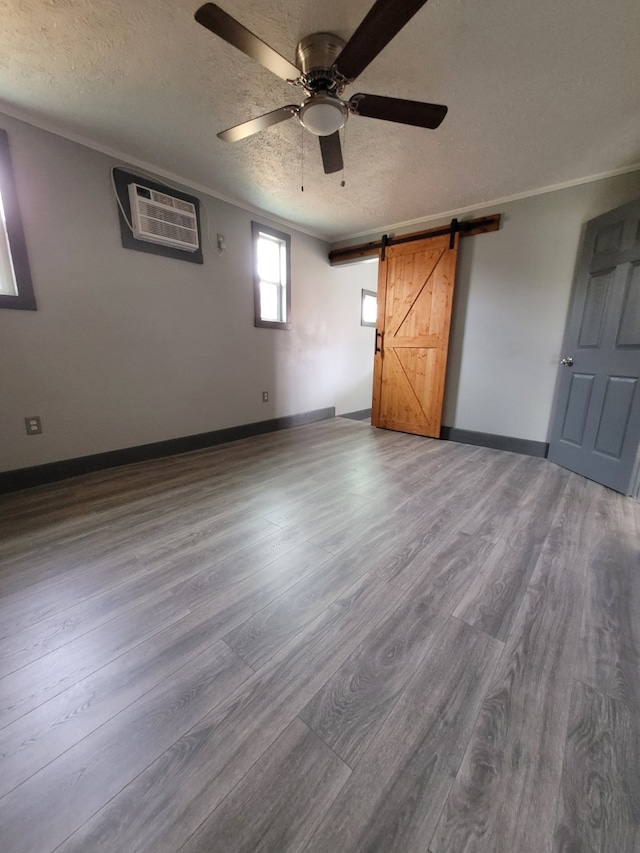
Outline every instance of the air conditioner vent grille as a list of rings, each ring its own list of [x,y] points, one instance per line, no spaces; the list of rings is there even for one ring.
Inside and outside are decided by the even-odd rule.
[[[191,203],[132,182],[129,186],[133,230],[134,238],[191,251],[198,250],[199,244],[196,207]]]
[[[151,191],[151,199],[155,202],[170,207],[188,212],[194,212],[194,206],[190,203],[180,199],[152,190]]]
[[[165,237],[181,243],[186,243],[195,248],[199,247],[198,246],[197,232],[192,229],[181,227],[180,225],[141,215],[140,220],[143,231],[147,233],[160,237]]]
[[[193,216],[187,216],[172,210],[165,210],[153,204],[149,204],[143,201],[139,201],[140,216],[148,218],[158,220],[178,226],[185,229],[194,230],[193,225]]]

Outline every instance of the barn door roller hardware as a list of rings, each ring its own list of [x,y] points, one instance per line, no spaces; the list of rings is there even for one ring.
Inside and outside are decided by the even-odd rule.
[[[450,230],[449,249],[452,250],[455,244],[455,237],[458,232],[462,230],[459,222],[457,218],[453,218],[450,225]]]
[[[392,237],[386,234],[378,241],[350,246],[334,250],[329,253],[329,260],[332,266],[357,261],[365,257],[378,256],[384,262],[386,255],[386,250],[389,246],[412,242],[445,235],[450,236],[450,248],[455,242],[455,234],[459,233],[461,238],[500,230],[501,214],[495,214],[478,219],[461,221],[454,218],[449,225],[425,231]]]

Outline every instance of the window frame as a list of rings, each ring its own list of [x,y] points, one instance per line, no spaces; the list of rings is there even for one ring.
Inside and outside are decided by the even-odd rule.
[[[254,327],[290,330],[292,326],[291,319],[291,239],[290,235],[259,223],[252,220],[252,248],[254,291]],[[258,273],[257,252],[257,242],[261,234],[267,235],[285,244],[285,272],[286,280],[284,285],[281,281],[279,286],[284,288],[284,304],[286,315],[286,321],[263,320],[261,313],[261,291],[260,286],[261,280]]]
[[[377,324],[377,312],[376,315],[376,320],[372,321],[364,321],[364,305],[367,297],[373,297],[376,301],[377,305],[377,291],[371,291],[366,289],[362,289],[361,294],[361,300],[360,323],[361,326],[375,328]]]
[[[0,293],[0,309],[4,308],[24,310],[37,310],[22,219],[20,213],[7,132],[0,128],[0,192],[5,215],[5,229],[17,293],[13,294]]]

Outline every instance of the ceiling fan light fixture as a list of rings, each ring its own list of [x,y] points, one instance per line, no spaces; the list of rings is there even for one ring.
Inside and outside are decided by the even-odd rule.
[[[313,95],[302,105],[299,115],[300,120],[306,129],[316,136],[330,136],[344,126],[348,116],[348,107],[341,99],[330,95]]]

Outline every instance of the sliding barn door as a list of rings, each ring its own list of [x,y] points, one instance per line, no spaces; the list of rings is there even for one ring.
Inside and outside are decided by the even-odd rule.
[[[372,425],[389,429],[439,438],[458,243],[457,233],[452,247],[448,235],[394,245],[386,248],[385,259],[379,264],[378,307],[372,412]]]

